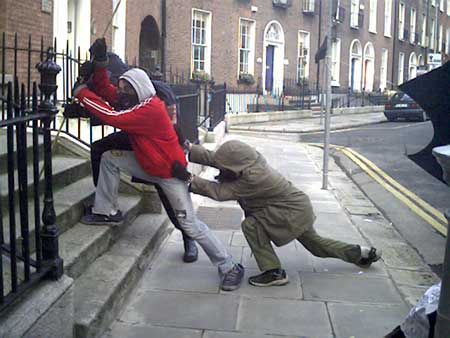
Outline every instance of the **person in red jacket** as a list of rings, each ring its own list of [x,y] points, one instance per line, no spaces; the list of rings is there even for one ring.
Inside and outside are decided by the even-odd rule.
[[[172,176],[173,163],[186,167],[187,161],[167,112],[164,102],[157,97],[154,87],[146,72],[137,68],[125,72],[119,79],[117,88],[110,83],[106,69],[102,67],[95,67],[96,92],[102,97],[91,91],[83,81],[77,82],[72,93],[86,109],[104,123],[127,132],[133,151],[107,151],[102,155],[100,169],[92,212],[81,218],[84,224],[121,224],[123,217],[118,207],[118,191],[120,180],[120,171],[122,170],[133,176],[160,185],[175,211],[176,217],[184,231],[201,245],[213,264],[218,265],[222,290],[229,291],[237,289],[240,285],[244,274],[244,269],[242,265],[234,263],[233,259],[222,244],[206,225],[196,217],[187,183]],[[118,102],[122,110],[116,110],[107,102]]]

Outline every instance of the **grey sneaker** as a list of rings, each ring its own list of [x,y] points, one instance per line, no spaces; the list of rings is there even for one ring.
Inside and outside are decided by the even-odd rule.
[[[235,264],[233,268],[228,272],[223,275],[221,284],[220,286],[222,290],[227,291],[231,291],[235,290],[239,288],[243,278],[245,269],[244,268],[241,264]]]
[[[277,286],[281,286],[286,284],[289,282],[288,277],[285,270],[281,269],[272,269],[255,276],[249,277],[248,281],[251,285],[260,287]]]
[[[382,254],[382,251],[373,247],[360,247],[361,252],[361,256],[360,260],[355,264],[362,268],[368,268],[372,265],[371,264],[377,261],[381,258]]]

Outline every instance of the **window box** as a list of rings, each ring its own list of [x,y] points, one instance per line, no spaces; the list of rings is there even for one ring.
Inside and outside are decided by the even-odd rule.
[[[253,75],[248,73],[240,73],[239,75],[238,82],[239,84],[252,85],[255,83],[255,80]]]
[[[210,77],[208,73],[204,71],[193,71],[191,75],[191,81],[195,83],[205,83],[209,81],[210,79]]]
[[[292,6],[292,0],[272,0],[273,6],[284,8],[287,8]]]

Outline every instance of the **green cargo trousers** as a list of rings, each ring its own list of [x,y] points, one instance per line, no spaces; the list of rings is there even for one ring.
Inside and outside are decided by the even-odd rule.
[[[326,257],[337,258],[350,263],[357,263],[361,257],[361,251],[359,246],[323,237],[318,234],[312,226],[311,228],[302,234],[297,240],[310,252],[315,256],[324,258]],[[243,224],[242,229],[260,270],[264,271],[281,268],[281,263],[273,248],[269,238],[266,236],[258,236],[257,223],[247,223]]]

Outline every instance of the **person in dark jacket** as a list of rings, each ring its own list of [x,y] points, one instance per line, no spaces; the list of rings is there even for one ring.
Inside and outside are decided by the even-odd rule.
[[[244,267],[234,262],[232,257],[206,224],[200,221],[196,216],[186,182],[173,177],[172,170],[174,162],[184,168],[187,164],[186,158],[166,109],[164,102],[156,96],[156,91],[146,72],[137,68],[128,70],[119,79],[117,88],[110,83],[106,69],[102,64],[104,58],[100,58],[99,63],[95,69],[93,80],[98,95],[89,89],[82,79],[73,88],[73,94],[82,106],[104,123],[122,130],[128,135],[132,150],[111,150],[102,154],[100,168],[92,212],[84,215],[81,221],[86,224],[98,225],[121,224],[123,218],[118,207],[118,191],[120,180],[120,172],[123,171],[142,180],[154,183],[161,187],[174,210],[179,224],[185,232],[201,246],[213,264],[217,266],[221,277],[220,286],[222,290],[231,291],[239,287],[244,275]],[[121,106],[122,110],[115,110],[109,102],[116,106]],[[94,52],[94,60],[100,53]]]
[[[189,160],[196,163],[213,167],[221,170],[216,183],[184,172],[181,166],[177,172],[177,177],[190,181],[190,191],[220,201],[237,200],[244,211],[245,218],[241,225],[244,234],[260,269],[263,273],[249,278],[249,284],[256,286],[284,285],[288,282],[288,277],[285,271],[281,268],[281,264],[270,242],[278,246],[282,246],[296,239],[301,243],[314,255],[320,257],[335,257],[367,269],[382,256],[380,250],[342,242],[320,236],[313,227],[315,217],[311,203],[307,195],[294,186],[279,173],[269,165],[263,156],[252,147],[238,140],[234,140],[223,143],[215,152],[207,150],[199,145],[190,145]]]
[[[91,146],[91,162],[94,185],[97,186],[100,167],[101,158],[104,153],[111,150],[133,150],[127,133],[122,131],[118,131],[94,142]],[[195,262],[198,258],[198,250],[194,240],[188,236],[179,224],[174,211],[166,195],[159,185],[155,184],[158,195],[167,214],[173,225],[182,232],[184,250],[183,261],[187,263]],[[97,58],[108,61],[101,64],[106,67],[111,83],[117,85],[119,79],[121,75],[131,68],[125,63],[124,63],[117,54],[109,52],[105,59],[101,54],[106,51],[106,43],[101,39],[95,41],[91,49],[98,54]],[[157,95],[166,105],[167,111],[176,131],[180,144],[184,144],[185,140],[181,130],[177,124],[177,100],[175,95],[169,85],[161,81],[152,81]],[[95,67],[94,63],[83,66],[89,70],[84,71],[86,79],[90,79],[94,71]],[[96,92],[96,83],[91,79],[90,84],[93,91]]]

